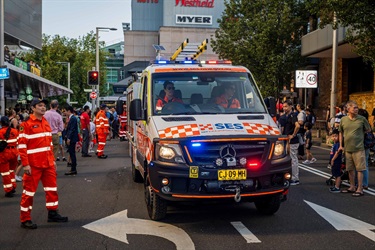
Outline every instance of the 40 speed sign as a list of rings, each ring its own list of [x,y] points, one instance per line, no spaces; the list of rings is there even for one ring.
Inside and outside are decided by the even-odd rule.
[[[296,73],[296,87],[299,88],[317,88],[318,79],[317,78],[317,71],[313,70],[297,70]]]

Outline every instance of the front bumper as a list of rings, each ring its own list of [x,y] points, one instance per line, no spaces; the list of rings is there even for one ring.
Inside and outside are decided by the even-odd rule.
[[[164,199],[172,201],[186,201],[210,199],[210,200],[221,199],[233,199],[239,192],[241,197],[245,200],[251,201],[269,195],[278,195],[284,196],[288,193],[289,182],[284,176],[291,173],[290,159],[289,156],[281,159],[270,161],[261,166],[256,170],[247,169],[247,176],[246,180],[218,181],[218,169],[212,169],[199,166],[198,171],[197,178],[191,178],[190,171],[190,166],[183,164],[174,164],[158,161],[154,161],[148,166],[148,170],[150,185],[157,194]]]

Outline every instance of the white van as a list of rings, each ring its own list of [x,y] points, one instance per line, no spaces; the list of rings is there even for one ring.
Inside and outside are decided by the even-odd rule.
[[[274,214],[279,208],[281,201],[285,200],[288,192],[291,167],[290,158],[287,153],[287,137],[282,135],[271,117],[249,70],[241,66],[233,66],[227,61],[210,61],[206,62],[190,61],[177,62],[165,61],[156,61],[143,71],[140,81],[128,89],[128,99],[130,119],[129,143],[134,181],[144,183],[147,208],[151,219],[160,220],[166,216],[168,202],[222,200],[232,199],[236,202],[245,201],[255,202],[256,208],[264,214]],[[172,91],[174,97],[169,99]]]

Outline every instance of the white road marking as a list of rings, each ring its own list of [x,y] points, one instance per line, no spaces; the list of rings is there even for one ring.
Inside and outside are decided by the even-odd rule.
[[[127,210],[125,210],[109,216],[93,222],[82,227],[87,229],[128,244],[127,234],[150,235],[156,236],[167,239],[175,244],[177,250],[194,250],[195,248],[194,244],[189,235],[182,229],[172,225],[149,220],[138,219],[132,218],[128,218],[127,214]]]
[[[336,230],[343,231],[355,231],[375,242],[375,233],[369,230],[375,230],[375,226],[348,216],[334,211],[326,208],[304,200],[309,206],[313,209],[322,217],[332,225]]]
[[[239,222],[231,222],[231,223],[234,227],[245,239],[247,243],[261,243],[261,241],[249,230],[245,227],[243,223],[238,221]]]

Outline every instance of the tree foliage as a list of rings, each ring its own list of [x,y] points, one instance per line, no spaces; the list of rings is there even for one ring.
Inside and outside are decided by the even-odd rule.
[[[221,58],[231,60],[235,64],[243,65],[251,70],[260,88],[263,96],[277,96],[283,85],[289,84],[293,76],[293,72],[304,62],[300,49],[301,43],[300,39],[304,29],[303,25],[306,23],[306,18],[304,6],[304,1],[286,0],[254,0],[250,1],[238,0],[229,0],[225,2],[226,8],[219,22],[219,28],[215,34],[216,38],[212,39],[212,45],[213,49]]]
[[[73,92],[71,95],[71,101],[77,101],[79,107],[89,101],[88,94],[83,90],[91,87],[87,85],[87,71],[92,70],[96,63],[96,38],[94,33],[92,31],[86,35],[77,39],[70,39],[66,37],[61,37],[57,35],[53,37],[43,34],[42,50],[34,50],[24,55],[26,61],[34,61],[41,67],[42,73],[42,77],[57,83],[66,87],[68,86],[68,72],[67,65],[61,64],[57,64],[57,62],[70,62],[70,87]],[[105,53],[100,51],[100,84],[102,87],[106,83],[105,60]],[[63,95],[65,96],[53,97],[53,99],[58,99],[60,103],[65,103],[67,95]],[[106,95],[106,88],[100,87],[100,95]]]
[[[328,24],[332,24],[336,29],[338,24],[344,27],[349,27],[346,36],[347,41],[355,48],[354,52],[363,57],[367,61],[371,63],[374,68],[375,62],[375,0],[370,0],[312,0],[308,2],[308,10],[313,14],[321,18],[319,26],[322,28]],[[333,24],[333,13],[336,13],[337,23]]]

